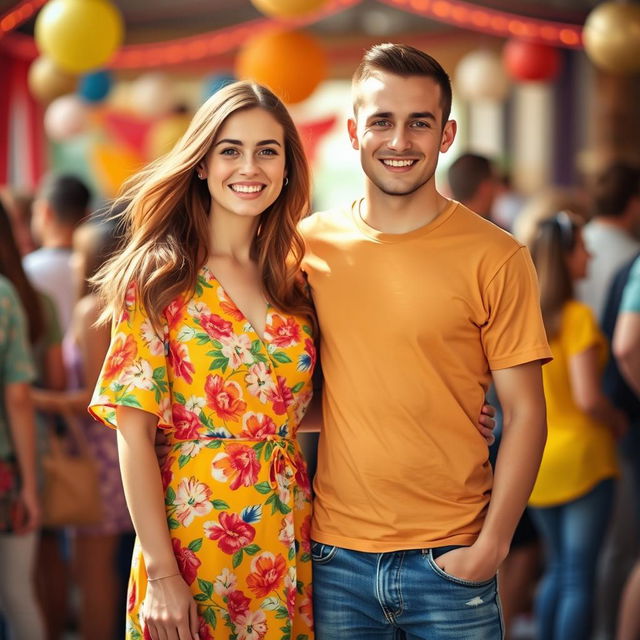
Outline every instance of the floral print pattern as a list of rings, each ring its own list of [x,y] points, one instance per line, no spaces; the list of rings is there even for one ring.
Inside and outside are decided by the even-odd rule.
[[[95,417],[116,428],[115,407],[121,405],[136,407],[158,416],[158,427],[165,428],[172,448],[161,470],[167,517],[173,549],[182,577],[191,587],[198,606],[201,639],[258,640],[309,640],[313,639],[310,547],[311,493],[305,465],[294,434],[311,398],[311,377],[316,358],[312,332],[305,319],[282,313],[268,305],[265,336],[262,340],[207,267],[199,273],[195,294],[178,298],[164,311],[162,331],[155,331],[138,299],[134,287],[128,292],[125,311],[113,331],[111,344],[90,408]],[[144,638],[138,615],[147,585],[143,556],[136,544],[129,585],[126,637],[131,640]]]

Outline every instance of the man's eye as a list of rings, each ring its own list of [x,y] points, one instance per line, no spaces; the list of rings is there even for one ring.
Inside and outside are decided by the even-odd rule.
[[[422,121],[416,121],[411,125],[417,128],[431,128],[431,126],[428,122]]]

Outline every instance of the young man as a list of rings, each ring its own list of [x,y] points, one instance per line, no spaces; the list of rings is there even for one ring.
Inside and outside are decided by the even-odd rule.
[[[68,329],[77,294],[73,286],[73,269],[71,264],[72,242],[73,234],[77,226],[89,213],[90,192],[81,180],[71,175],[61,175],[50,178],[46,181],[33,205],[32,232],[42,247],[25,256],[23,260],[24,268],[33,285],[51,297],[56,304],[63,333]]]
[[[322,338],[324,426],[320,439],[313,526],[314,599],[317,640],[447,639],[484,640],[503,636],[495,578],[535,479],[546,436],[545,411],[540,366],[550,355],[541,319],[535,273],[526,249],[494,225],[437,192],[434,177],[439,152],[446,152],[455,138],[456,122],[449,120],[451,90],[448,76],[433,58],[407,45],[376,45],[366,53],[353,78],[354,117],[349,122],[349,133],[366,175],[365,198],[344,209],[316,214],[301,224],[308,248],[304,265],[317,309]],[[473,425],[492,378],[504,411],[504,436],[493,480],[485,442]]]

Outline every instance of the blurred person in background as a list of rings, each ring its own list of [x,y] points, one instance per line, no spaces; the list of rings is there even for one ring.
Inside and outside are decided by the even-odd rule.
[[[92,453],[98,464],[104,518],[99,524],[74,528],[72,536],[72,554],[73,576],[79,592],[78,613],[80,636],[83,640],[111,640],[118,636],[119,606],[126,587],[119,578],[117,570],[117,557],[123,535],[132,531],[120,475],[115,431],[106,429],[88,415],[86,409],[109,346],[110,338],[110,326],[95,324],[101,312],[101,304],[90,283],[91,278],[113,254],[117,247],[117,238],[113,226],[103,222],[90,221],[81,224],[74,232],[72,262],[78,297],[70,327],[64,341],[64,351],[70,384],[67,392],[34,391],[36,406],[43,410],[64,414],[70,412],[78,414]]]
[[[623,290],[613,337],[613,350],[620,372],[634,394],[637,402],[640,397],[640,258],[636,258],[630,266],[628,276]],[[637,640],[640,636],[640,573],[640,558],[638,558],[625,586],[618,617],[616,640]],[[635,463],[631,468],[631,478],[635,492],[635,510],[636,522],[640,521],[640,465],[637,461],[640,457],[640,431],[637,421],[640,413],[636,412],[635,419],[624,447],[627,454],[634,457]]]
[[[46,332],[38,296],[22,271],[19,254],[15,245],[7,213],[0,202],[0,458],[2,491],[15,483],[19,488],[17,501],[14,505],[3,502],[11,510],[2,516],[0,536],[0,612],[4,617],[13,640],[43,640],[45,635],[34,587],[34,574],[39,518],[35,417],[29,389],[36,376],[31,347],[40,341]],[[15,466],[2,463],[14,460]]]
[[[586,278],[576,286],[577,297],[591,308],[602,328],[604,318],[605,304],[613,282],[614,275],[640,251],[640,243],[636,236],[640,223],[640,169],[623,163],[614,163],[600,171],[595,177],[589,189],[593,219],[584,227],[584,236],[587,249],[593,257]],[[628,447],[628,441],[636,431],[633,424],[628,436],[621,440],[619,448],[621,471],[621,476],[616,488],[615,503],[610,531],[602,552],[598,581],[598,596],[596,600],[596,631],[595,636],[597,640],[612,640],[615,634],[616,619],[620,596],[629,571],[639,551],[640,530],[635,518],[628,515],[636,513],[640,495],[635,495],[633,478],[637,457]]]
[[[601,378],[607,354],[606,343],[590,308],[575,299],[574,284],[586,276],[589,257],[582,235],[582,222],[577,215],[563,211],[539,223],[530,249],[539,277],[543,318],[554,358],[543,370],[544,387],[547,406],[548,436],[539,471],[529,502],[532,516],[545,544],[546,556],[545,573],[537,594],[535,609],[540,638],[546,640],[586,640],[590,637],[596,566],[599,553],[608,525],[618,468],[614,440],[623,434],[628,424],[626,416],[612,405],[602,391]]]
[[[460,156],[449,166],[447,177],[451,194],[453,198],[484,218],[491,219],[491,214],[498,187],[498,181],[491,161],[485,156],[473,153],[465,153]]]
[[[82,181],[71,175],[48,176],[40,188],[32,208],[32,233],[40,248],[24,257],[23,264],[26,272],[33,285],[51,297],[56,306],[60,325],[63,335],[68,330],[76,301],[71,262],[73,232],[83,218],[87,217],[90,198],[90,192]],[[38,566],[38,588],[47,626],[48,640],[59,640],[66,624],[69,574],[68,546],[62,529],[44,528],[41,533]]]
[[[68,329],[75,301],[73,287],[69,285],[73,280],[71,261],[73,231],[88,214],[90,192],[82,181],[73,176],[61,175],[51,177],[45,181],[33,205],[32,232],[40,248],[24,257],[23,262],[25,270],[32,283],[52,298],[57,306],[63,333]]]

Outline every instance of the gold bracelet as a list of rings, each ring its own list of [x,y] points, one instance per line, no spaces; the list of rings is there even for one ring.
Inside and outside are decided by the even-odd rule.
[[[168,578],[177,576],[181,576],[180,572],[168,575],[155,578],[147,578],[147,582],[150,582],[162,580]]]

